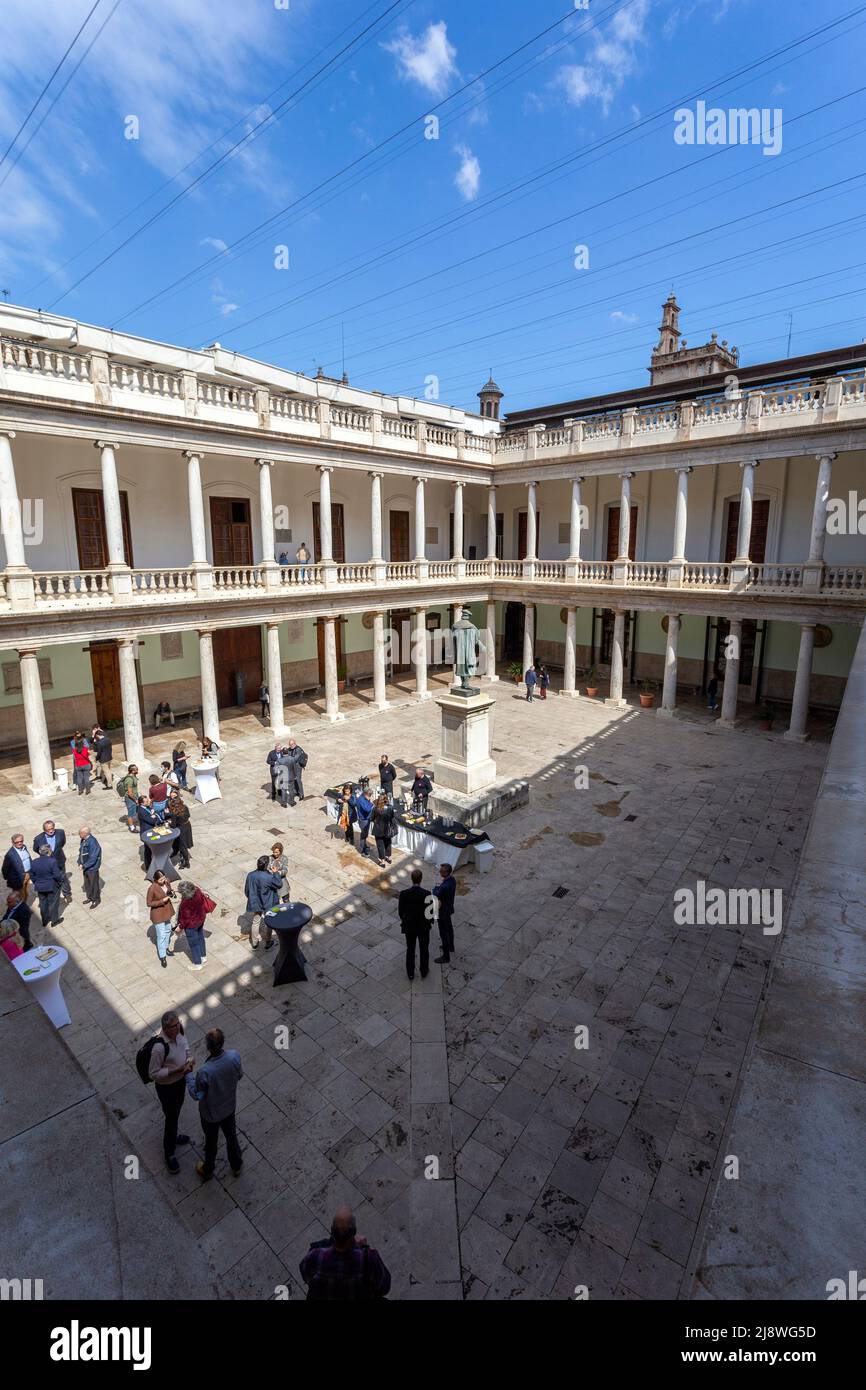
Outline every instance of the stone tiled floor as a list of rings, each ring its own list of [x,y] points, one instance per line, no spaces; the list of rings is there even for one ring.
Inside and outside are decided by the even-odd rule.
[[[180,954],[161,971],[148,933],[137,841],[125,831],[115,794],[95,790],[87,801],[58,794],[42,810],[13,789],[25,782],[23,767],[3,770],[2,823],[32,836],[49,813],[75,838],[84,810],[104,846],[104,900],[98,913],[82,910],[80,889],[55,936],[71,950],[64,983],[74,1023],[63,1033],[146,1164],[213,1260],[229,1298],[269,1298],[280,1285],[298,1297],[298,1261],[341,1201],[355,1205],[360,1229],[378,1247],[394,1275],[393,1297],[564,1299],[586,1284],[592,1298],[667,1298],[689,1287],[685,1274],[774,942],[756,927],[675,926],[672,892],[701,878],[715,885],[790,889],[824,759],[822,745],[792,746],[749,727],[722,733],[697,709],[672,723],[634,708],[613,712],[598,702],[552,698],[528,707],[511,685],[496,685],[494,747],[501,775],[531,777],[531,805],[491,827],[496,852],[493,873],[460,872],[454,963],[408,986],[394,900],[415,861],[400,852],[383,874],[334,836],[318,793],[338,776],[372,769],[384,748],[402,768],[435,757],[439,742],[437,706],[407,703],[375,715],[364,692],[347,698],[348,720],[331,728],[306,704],[292,711],[293,730],[309,752],[306,801],[290,812],[273,806],[266,793],[267,732],[249,712],[224,721],[224,801],[204,808],[194,802],[193,877],[217,899],[204,973],[189,973]],[[134,1071],[134,1052],[169,1005],[180,1009],[199,1059],[205,1029],[218,1022],[245,1061],[238,1115],[246,1163],[236,1179],[221,1159],[214,1182],[201,1186],[188,1149],[175,1179],[161,1165],[161,1113]],[[308,984],[272,989],[269,959],[236,941],[244,876],[278,833],[287,845],[293,895],[312,904]],[[166,754],[171,737],[148,738],[151,758]],[[198,1118],[187,1100],[183,1124],[198,1142]],[[588,789],[574,786],[579,766],[588,769]]]

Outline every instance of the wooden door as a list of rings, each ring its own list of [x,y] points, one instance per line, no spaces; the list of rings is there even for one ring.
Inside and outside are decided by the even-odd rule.
[[[755,499],[753,503],[752,523],[749,546],[749,556],[752,562],[758,564],[763,563],[765,559],[769,516],[769,499]],[[735,559],[737,552],[737,545],[740,511],[740,502],[738,498],[729,503],[724,559],[727,564]]]
[[[606,559],[611,562],[619,557],[619,546],[620,506],[618,504],[610,507],[608,511],[608,518]],[[629,558],[634,561],[635,554],[638,512],[638,505],[631,505],[630,512]]]
[[[325,681],[324,638],[324,620],[316,619],[317,648],[318,664],[318,684],[324,689]],[[335,623],[336,653],[338,680],[346,680],[343,652],[343,620],[337,619]]]
[[[108,552],[103,493],[98,489],[88,489],[72,488],[71,493],[78,554],[79,570],[104,569],[108,562]],[[128,494],[121,490],[120,498],[124,548],[126,563],[131,566],[133,562],[128,502]]]
[[[213,639],[213,649],[218,705],[222,707],[237,706],[236,672],[242,672],[245,678],[245,703],[256,703],[263,676],[261,631],[258,625],[214,630]]]
[[[409,561],[410,557],[410,534],[409,511],[393,511],[389,512],[389,557],[392,562]]]
[[[523,511],[518,514],[518,540],[517,559],[522,560],[526,558],[527,552],[527,512]],[[536,557],[539,549],[540,526],[541,514],[539,509],[536,513]]]
[[[213,564],[217,567],[249,566],[253,564],[252,530],[249,499],[210,497],[210,510]]]
[[[338,563],[345,563],[345,540],[343,504],[333,502],[331,506],[332,526],[332,559]],[[317,563],[321,558],[320,503],[313,502],[313,533],[314,547],[313,558]]]
[[[89,648],[97,722],[106,728],[122,724],[123,720],[118,647],[114,641],[104,643],[92,643]]]

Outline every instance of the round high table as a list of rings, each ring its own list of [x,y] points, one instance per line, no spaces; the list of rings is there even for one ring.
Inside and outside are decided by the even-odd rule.
[[[71,1019],[60,985],[60,974],[68,959],[68,953],[63,947],[54,947],[56,954],[49,961],[41,962],[35,958],[39,949],[27,951],[11,962],[25,983],[32,990],[34,997],[55,1027],[60,1028],[69,1024]],[[36,970],[36,974],[27,974],[27,970]]]
[[[181,877],[172,863],[170,857],[180,833],[178,829],[168,829],[166,834],[153,831],[149,832],[142,837],[142,842],[148,846],[152,856],[151,861],[145,875],[146,879],[152,882],[157,872],[163,872],[169,881],[176,881]]]
[[[196,776],[195,798],[204,804],[216,799],[221,799],[222,795],[218,779],[218,774],[220,763],[220,759],[206,759],[190,764]]]
[[[306,961],[299,944],[300,933],[314,915],[308,904],[287,902],[263,915],[263,924],[277,933],[279,941],[279,952],[274,965],[274,986],[307,980],[304,966]]]

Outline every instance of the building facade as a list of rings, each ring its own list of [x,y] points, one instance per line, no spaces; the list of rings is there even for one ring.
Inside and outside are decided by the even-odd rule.
[[[288,372],[219,349],[193,352],[6,305],[0,308],[0,516],[3,544],[0,602],[0,749],[27,746],[35,794],[53,781],[50,740],[96,721],[123,730],[126,758],[145,763],[141,732],[159,698],[200,718],[205,731],[218,740],[220,709],[255,699],[262,678],[269,684],[273,729],[285,728],[284,695],[323,689],[326,719],[337,719],[343,683],[372,677],[375,704],[385,706],[387,677],[403,669],[417,697],[426,698],[429,661],[448,659],[420,636],[450,626],[454,607],[470,605],[490,659],[527,666],[534,655],[562,670],[563,695],[575,694],[581,669],[593,667],[613,704],[635,680],[657,681],[662,715],[719,677],[723,719],[729,724],[768,698],[784,707],[790,737],[805,737],[810,706],[839,707],[866,603],[866,518],[859,515],[866,459],[866,349],[862,346],[743,369],[725,345],[679,346],[674,297],[666,303],[650,387],[498,417],[502,393],[491,378],[480,393],[481,413],[355,389],[346,382]]]

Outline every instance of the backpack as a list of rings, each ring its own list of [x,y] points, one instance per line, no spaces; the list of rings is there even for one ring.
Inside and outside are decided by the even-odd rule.
[[[147,1040],[136,1054],[135,1064],[140,1078],[144,1084],[150,1084],[152,1080],[149,1073],[150,1061],[153,1048],[156,1044],[160,1044],[165,1050],[166,1057],[168,1053],[168,1047],[161,1035],[156,1035]]]

